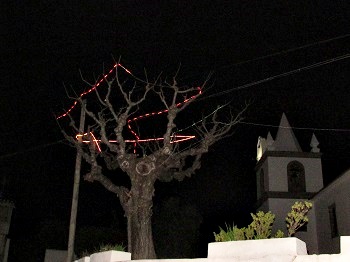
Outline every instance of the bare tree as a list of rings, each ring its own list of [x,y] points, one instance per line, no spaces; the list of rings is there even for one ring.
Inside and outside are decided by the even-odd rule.
[[[201,158],[215,142],[229,135],[233,127],[241,120],[241,116],[245,108],[235,115],[230,112],[225,115],[226,121],[221,120],[218,114],[222,106],[213,111],[208,116],[204,117],[193,126],[197,135],[195,139],[187,143],[186,147],[176,142],[181,138],[177,131],[175,121],[181,112],[202,95],[203,86],[199,88],[179,87],[174,77],[170,84],[158,80],[153,83],[144,80],[141,87],[134,82],[131,86],[129,81],[121,81],[117,70],[116,76],[111,80],[104,79],[108,85],[106,93],[96,92],[99,106],[81,104],[90,120],[90,125],[86,134],[80,134],[76,137],[65,134],[66,138],[82,152],[83,157],[91,168],[89,173],[85,174],[84,179],[91,182],[98,181],[108,190],[116,194],[124,210],[127,219],[128,245],[128,251],[132,253],[133,259],[156,258],[153,242],[151,222],[155,180],[166,181],[181,180],[194,174],[201,166]],[[154,116],[161,114],[166,115],[166,119],[161,137],[144,140],[140,138],[134,126],[137,119]],[[106,169],[113,170],[120,169],[126,173],[130,180],[130,186],[118,186],[102,171]],[[164,105],[165,109],[157,113],[140,115],[142,117],[135,117],[147,103]],[[79,131],[71,117],[71,125],[77,133]],[[87,144],[78,143],[79,138]],[[126,138],[131,134],[134,140]]]

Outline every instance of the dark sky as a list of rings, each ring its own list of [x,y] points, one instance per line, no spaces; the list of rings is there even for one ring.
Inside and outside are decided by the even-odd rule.
[[[11,230],[13,243],[28,243],[41,229],[44,222],[51,220],[69,221],[70,201],[74,163],[74,149],[60,142],[63,138],[54,117],[73,102],[67,98],[66,91],[79,93],[87,87],[81,79],[79,71],[90,81],[112,66],[115,59],[121,57],[122,63],[139,76],[143,76],[144,67],[153,79],[160,72],[171,77],[181,63],[180,80],[188,85],[199,85],[213,71],[212,86],[203,102],[209,108],[232,100],[231,106],[238,109],[248,100],[253,102],[245,116],[245,122],[277,126],[283,111],[293,126],[311,128],[304,130],[295,130],[304,150],[309,150],[308,144],[314,130],[320,142],[327,182],[350,166],[350,140],[348,131],[318,130],[323,129],[350,129],[349,58],[305,70],[307,66],[348,54],[350,49],[350,5],[349,1],[174,1],[86,1],[79,3],[68,1],[40,1],[36,5],[30,1],[13,1],[0,10],[5,21],[2,29],[0,107],[0,177],[5,178],[7,195],[17,203]],[[198,207],[204,222],[210,230],[219,223],[237,221],[243,223],[252,209],[255,196],[253,171],[257,136],[267,134],[268,127],[256,125],[240,125],[234,136],[221,142],[209,153],[201,171],[189,181],[158,186],[158,196],[167,197],[167,192],[190,200],[191,204]],[[110,223],[110,210],[121,211],[115,198],[95,185],[83,183],[81,197],[83,202],[79,215],[82,223],[100,226]],[[234,91],[237,87],[294,70],[304,68],[299,72]],[[270,128],[274,136],[277,128]]]

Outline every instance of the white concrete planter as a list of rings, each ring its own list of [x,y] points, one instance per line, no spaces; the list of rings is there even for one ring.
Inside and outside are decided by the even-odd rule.
[[[131,260],[131,253],[127,252],[117,251],[104,251],[106,252],[101,252],[92,254],[90,257],[90,262],[112,262],[123,261],[127,261]]]
[[[307,255],[306,244],[302,241],[298,239],[293,237],[294,238],[279,238],[273,239],[251,240],[237,241],[221,242],[209,243],[208,248],[208,259],[233,259],[237,261],[240,260],[265,261],[293,261],[296,256],[301,255]]]
[[[78,260],[75,261],[77,262],[90,262],[90,257],[86,256],[86,257],[81,258]]]
[[[75,262],[90,262],[90,257],[86,256],[87,257],[84,257],[74,261]]]

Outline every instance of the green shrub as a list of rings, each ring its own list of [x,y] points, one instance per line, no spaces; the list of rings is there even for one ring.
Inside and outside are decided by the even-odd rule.
[[[252,225],[251,224],[246,228],[245,229],[245,238],[246,240],[250,240],[255,238],[255,231]]]
[[[114,245],[110,244],[101,244],[103,245],[99,245],[101,246],[94,251],[98,252],[111,251],[111,250],[116,251],[125,251],[125,247],[123,245],[117,244]]]
[[[284,232],[279,229],[276,233],[274,237],[275,238],[283,238],[284,236]]]
[[[272,226],[274,222],[275,218],[275,215],[270,212],[264,213],[263,211],[259,211],[259,212],[255,214],[251,213],[252,219],[253,217],[253,222],[250,224],[252,228],[255,232],[254,237],[254,239],[266,239],[271,237]]]
[[[294,235],[298,229],[308,222],[308,217],[306,216],[309,211],[312,207],[312,203],[306,201],[304,202],[297,202],[292,206],[291,210],[292,211],[287,214],[286,220],[288,235],[290,237]]]
[[[80,257],[84,257],[89,256],[93,253],[95,253],[107,251],[122,251],[124,252],[126,248],[125,247],[125,246],[118,244],[112,245],[114,244],[101,244],[100,246],[93,249],[93,251],[86,250],[82,252],[81,251]]]
[[[238,240],[237,237],[237,230],[240,230],[235,226],[231,226],[226,224],[226,230],[220,227],[220,232],[217,234],[214,232],[215,241],[218,242],[233,241]]]
[[[226,225],[226,230],[220,228],[220,231],[217,235],[214,231],[215,240],[216,242],[233,241],[240,240],[261,239],[265,239],[272,238],[271,233],[273,224],[275,219],[275,215],[270,212],[265,213],[262,211],[260,211],[255,214],[251,213],[253,221],[247,228],[244,227],[240,229],[236,226],[232,226]],[[286,219],[286,223],[288,234],[288,238],[294,235],[298,229],[308,222],[307,213],[312,207],[312,203],[305,201],[303,202],[297,202],[292,206],[291,210],[287,215]],[[276,238],[280,238],[284,237],[284,232],[279,229],[273,237]]]

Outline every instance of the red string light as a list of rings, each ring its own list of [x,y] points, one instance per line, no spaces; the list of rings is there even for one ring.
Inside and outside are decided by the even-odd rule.
[[[102,141],[100,139],[96,139],[96,138],[92,132],[88,132],[90,133],[78,134],[76,135],[76,139],[78,140],[82,139],[81,142],[86,143],[88,143],[87,144],[91,142],[95,143],[97,148],[99,152],[101,152],[101,148],[98,144]],[[170,143],[177,143],[181,142],[195,138],[195,136],[193,135],[175,135],[170,137],[172,138],[172,139]],[[158,138],[141,139],[135,140],[125,140],[126,143],[130,143],[147,142],[160,141],[164,140],[163,136]],[[114,143],[118,143],[118,141],[116,140],[110,140],[107,142]],[[89,139],[83,140],[84,137],[89,136],[90,134],[92,139]]]
[[[135,122],[141,119],[146,118],[157,115],[160,115],[168,112],[170,110],[167,109],[156,112],[148,113],[135,117],[131,119],[128,119],[127,124],[128,128],[131,133],[135,138],[134,140],[125,140],[126,143],[134,143],[134,153],[136,153],[136,149],[137,143],[146,142],[161,141],[165,139],[162,137],[157,138],[141,139],[139,135],[132,129],[131,124],[133,122]],[[100,86],[102,82],[106,80],[110,75],[117,67],[121,67],[125,72],[133,76],[130,70],[125,67],[119,63],[116,63],[110,71],[106,74],[91,88],[84,92],[79,95],[79,99],[95,90]],[[87,143],[94,142],[99,152],[102,152],[99,143],[102,141],[97,139],[92,132],[82,134],[77,134],[76,137],[78,140],[89,135],[93,138],[89,140],[82,140],[82,142]],[[170,143],[177,143],[181,142],[195,138],[195,136],[189,135],[175,135],[171,136],[172,140]],[[185,104],[196,98],[203,93],[200,87],[197,88],[198,93],[188,98],[183,101],[176,104],[176,107],[180,107]],[[77,99],[73,104],[65,113],[60,115],[55,119],[60,119],[64,117],[68,116],[78,103]],[[108,140],[112,143],[117,143],[117,140]]]
[[[79,95],[79,99],[95,90],[96,90],[96,88],[100,86],[100,85],[117,67],[121,67],[125,72],[131,75],[132,75],[131,71],[127,69],[119,63],[116,63],[111,70],[100,79],[93,87],[88,90],[84,92]],[[73,104],[67,111],[56,118],[57,119],[59,119],[68,116],[78,103],[78,100],[76,100]]]
[[[168,109],[165,109],[157,112],[147,113],[143,115],[138,116],[128,120],[127,123],[128,123],[128,127],[130,131],[134,136],[135,137],[134,148],[134,153],[136,153],[136,147],[138,142],[141,142],[140,138],[137,133],[133,130],[130,124],[131,122],[135,122],[143,118],[151,117],[152,116],[156,115],[160,115],[169,111]],[[180,107],[184,104],[187,103],[192,100],[199,96],[202,92],[201,88],[199,87],[197,87],[198,93],[195,95],[191,96],[191,97],[186,99],[182,102],[177,103],[176,106],[176,107]],[[193,138],[195,137],[194,135]]]

